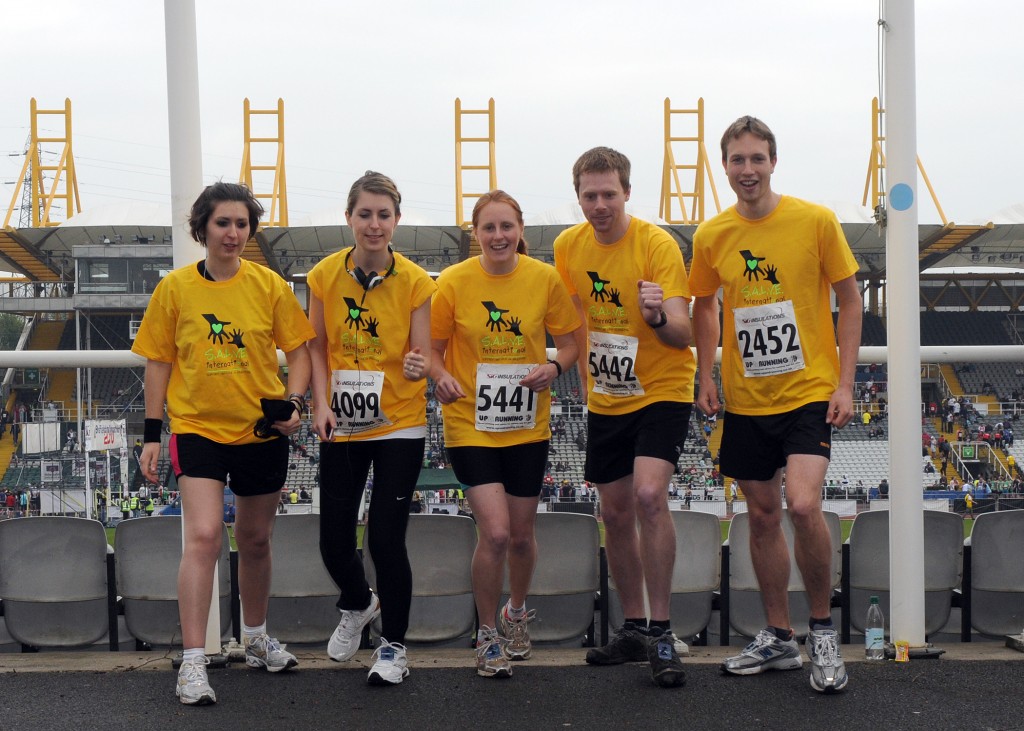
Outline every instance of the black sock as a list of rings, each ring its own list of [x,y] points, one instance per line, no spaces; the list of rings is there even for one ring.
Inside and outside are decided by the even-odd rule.
[[[793,632],[791,628],[782,628],[771,626],[768,627],[776,636],[780,641],[790,641],[793,637]]]
[[[670,620],[656,621],[652,619],[649,623],[649,628],[651,636],[658,636],[671,632],[670,624]]]
[[[642,629],[647,629],[647,620],[645,616],[640,618],[625,618],[623,623],[630,623],[634,624],[637,628]]]
[[[819,618],[809,617],[809,626],[811,630],[820,629],[833,629],[833,622],[830,616],[826,618]]]

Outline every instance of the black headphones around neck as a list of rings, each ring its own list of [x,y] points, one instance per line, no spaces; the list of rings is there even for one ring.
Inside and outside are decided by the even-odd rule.
[[[365,272],[362,268],[358,267],[350,268],[350,262],[354,248],[349,250],[346,255],[344,262],[345,269],[359,285],[363,288],[364,292],[368,292],[382,284],[386,279],[394,274],[396,261],[392,247],[389,244],[388,251],[391,255],[391,261],[389,267],[383,274],[379,274],[375,271]]]

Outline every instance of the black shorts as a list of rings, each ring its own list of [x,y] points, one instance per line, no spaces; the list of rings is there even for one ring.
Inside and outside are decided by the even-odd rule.
[[[469,487],[484,484],[498,483],[504,485],[505,493],[517,497],[531,498],[539,496],[546,470],[549,442],[541,441],[502,447],[447,447],[447,453],[453,470],[460,483]]]
[[[604,415],[588,412],[588,438],[584,476],[587,481],[600,484],[606,484],[633,474],[635,457],[652,457],[661,459],[676,465],[685,441],[692,404],[677,402],[656,402],[631,413],[622,415]]]
[[[768,481],[781,468],[785,466],[788,456],[794,454],[818,455],[830,459],[832,426],[826,423],[828,402],[812,402],[791,411],[776,415],[750,416],[726,412],[720,457],[720,470],[722,474],[740,480]]]
[[[289,452],[287,439],[280,437],[264,442],[239,445],[225,445],[195,434],[172,434],[169,445],[171,463],[176,477],[186,477],[212,479],[227,484],[230,474],[230,488],[236,496],[258,496],[279,491],[283,487],[287,473]]]

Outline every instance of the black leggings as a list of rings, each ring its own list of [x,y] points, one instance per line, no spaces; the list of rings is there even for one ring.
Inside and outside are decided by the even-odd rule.
[[[412,577],[405,540],[410,505],[423,459],[425,439],[397,439],[322,443],[320,469],[321,506],[320,511],[320,552],[326,568],[341,591],[337,606],[343,610],[363,610],[370,604],[370,590],[356,546],[356,530],[359,506],[371,463],[374,467],[374,480],[368,518],[366,540],[377,574],[377,590],[382,610],[382,636],[390,642],[403,643],[408,625],[412,591]]]

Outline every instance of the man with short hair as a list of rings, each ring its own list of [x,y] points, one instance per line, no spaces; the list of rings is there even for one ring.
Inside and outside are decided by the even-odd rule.
[[[625,623],[606,646],[589,650],[586,662],[601,665],[648,660],[654,682],[661,687],[679,687],[686,681],[670,625],[669,607],[676,540],[666,492],[685,440],[693,397],[694,358],[689,349],[691,330],[688,309],[690,296],[682,255],[676,242],[663,229],[625,213],[630,194],[630,160],[615,150],[600,146],[582,154],[573,167],[573,182],[586,222],[563,231],[554,242],[555,263],[586,326],[577,330],[580,373],[587,373],[588,432],[584,479],[595,485],[601,502],[609,567],[621,599]],[[651,621],[646,616],[643,591],[646,583]]]
[[[831,616],[831,541],[821,504],[821,487],[830,461],[831,429],[844,427],[853,417],[853,386],[861,329],[862,300],[855,276],[858,268],[835,215],[826,208],[774,192],[770,182],[777,160],[775,136],[759,119],[747,116],[734,121],[721,138],[722,158],[728,179],[738,203],[700,226],[695,234],[689,286],[696,297],[693,314],[699,378],[698,407],[710,414],[722,407],[711,375],[720,334],[723,348],[721,374],[727,410],[721,453],[721,472],[736,479],[746,498],[750,525],[750,552],[761,591],[768,626],[738,655],[723,662],[724,672],[743,675],[774,669],[799,669],[803,660],[790,621],[787,593],[790,559],[782,528],[781,480],[785,469],[786,500],[795,535],[794,553],[806,587],[811,616],[806,646],[812,663],[810,685],[819,692],[840,691],[848,682]],[[838,305],[838,358],[830,304],[833,291]],[[723,292],[724,318],[719,325],[719,287]]]

